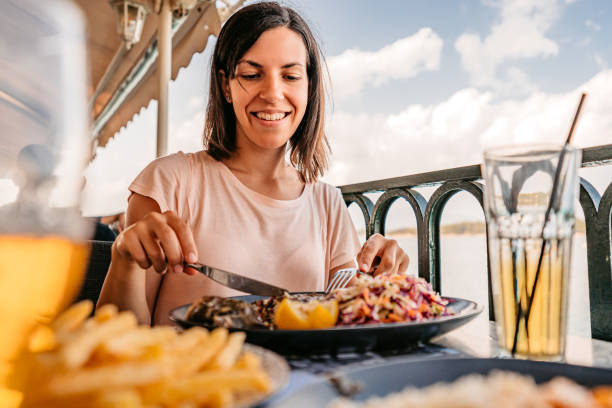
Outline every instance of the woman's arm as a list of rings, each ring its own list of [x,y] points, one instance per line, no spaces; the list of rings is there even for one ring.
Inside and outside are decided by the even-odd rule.
[[[150,324],[151,320],[150,314],[161,279],[160,273],[170,270],[182,272],[184,255],[190,261],[197,259],[197,253],[191,231],[185,223],[171,210],[162,214],[156,200],[134,193],[129,200],[126,220],[128,227],[117,238],[112,246],[111,263],[98,302],[98,306],[107,303],[113,303],[123,310],[131,310],[136,314],[138,321],[144,324]],[[185,270],[186,273],[193,274],[192,270]],[[151,267],[159,273],[146,269]]]
[[[136,263],[124,257],[119,256],[117,252],[117,244],[126,238],[121,233],[112,245],[111,262],[97,304],[98,306],[108,303],[113,303],[123,310],[129,309],[135,313],[140,323],[150,324],[150,311],[149,306],[153,304],[147,301],[149,297],[149,292],[155,293],[159,285],[160,276],[151,276],[150,291],[146,291],[146,272]],[[159,206],[155,200],[135,193],[129,200],[127,212],[127,226],[131,226],[151,212],[160,212]]]

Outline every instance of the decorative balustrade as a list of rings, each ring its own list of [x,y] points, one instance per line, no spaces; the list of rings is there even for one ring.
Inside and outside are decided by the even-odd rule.
[[[399,198],[405,199],[412,209],[416,220],[418,251],[418,274],[428,280],[438,292],[441,288],[440,220],[444,209],[450,198],[460,191],[464,191],[470,194],[476,199],[484,213],[483,199],[484,193],[480,164],[450,169],[348,185],[340,187],[347,205],[354,203],[360,208],[364,217],[367,237],[375,233],[385,234],[386,217],[392,204]],[[600,194],[587,180],[580,178],[580,204],[585,216],[591,324],[592,337],[612,341],[612,273],[610,257],[611,251],[612,183],[608,185],[604,193]],[[583,149],[582,167],[600,166],[612,163],[612,144]],[[488,263],[489,303],[489,319],[494,320],[491,284],[490,259]],[[438,186],[428,200],[415,189],[415,187]],[[382,191],[384,193],[374,203],[364,194]]]

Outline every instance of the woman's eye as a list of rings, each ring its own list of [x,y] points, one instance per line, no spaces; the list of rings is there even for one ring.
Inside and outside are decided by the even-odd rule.
[[[258,74],[241,74],[240,77],[246,80],[250,80],[258,78]]]
[[[290,81],[297,81],[301,79],[301,76],[297,75],[286,75],[285,78]]]

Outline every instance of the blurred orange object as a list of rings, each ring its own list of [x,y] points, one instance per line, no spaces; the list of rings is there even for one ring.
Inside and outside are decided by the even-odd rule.
[[[11,401],[19,395],[7,388],[20,388],[21,367],[16,363],[16,359],[25,346],[29,337],[39,324],[47,324],[74,299],[81,285],[89,251],[87,244],[73,242],[65,238],[54,236],[42,237],[10,236],[2,235],[0,241],[0,315],[5,317],[0,322],[0,332],[5,333],[0,338],[0,406],[5,407],[16,406]],[[40,343],[42,338],[38,336],[34,343]]]
[[[612,408],[612,386],[599,386],[592,390],[593,395],[598,404],[603,408]]]

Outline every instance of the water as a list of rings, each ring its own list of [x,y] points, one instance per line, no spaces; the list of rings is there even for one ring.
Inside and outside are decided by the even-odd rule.
[[[486,239],[484,234],[470,235],[452,235],[446,234],[441,237],[441,286],[443,295],[448,296],[466,298],[477,302],[485,307],[483,314],[488,316],[488,297]],[[569,284],[568,334],[585,337],[591,337],[586,249],[586,236],[577,232],[574,236]],[[415,236],[394,237],[410,257],[411,261],[408,272],[413,274],[417,274],[417,240]]]

